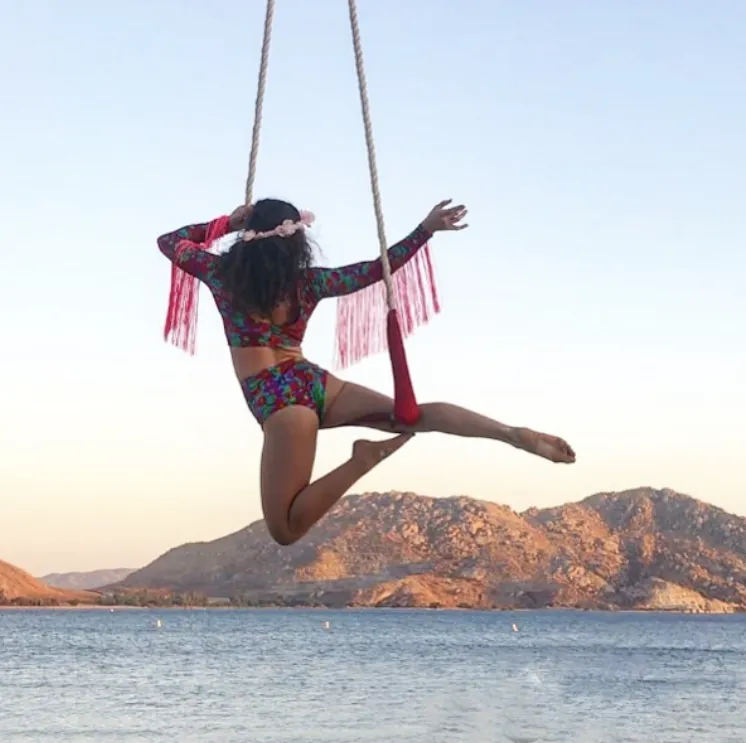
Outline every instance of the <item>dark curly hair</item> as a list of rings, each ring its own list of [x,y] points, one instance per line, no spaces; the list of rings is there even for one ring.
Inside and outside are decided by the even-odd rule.
[[[296,303],[299,283],[305,271],[313,264],[314,256],[313,246],[304,230],[299,230],[288,237],[274,236],[259,239],[246,243],[239,239],[222,258],[220,275],[226,290],[230,292],[237,307],[269,318],[278,304],[286,300]],[[259,232],[272,230],[286,220],[300,221],[300,213],[296,207],[285,201],[274,199],[263,199],[256,202],[247,223],[241,227]]]

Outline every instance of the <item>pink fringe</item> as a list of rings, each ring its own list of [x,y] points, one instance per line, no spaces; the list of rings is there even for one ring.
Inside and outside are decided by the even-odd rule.
[[[176,264],[172,262],[171,284],[168,307],[164,329],[164,339],[179,348],[193,355],[196,349],[196,335],[198,315],[199,280],[179,268]],[[182,240],[177,244],[177,248],[186,245],[209,251],[213,248],[215,242],[230,232],[230,217],[224,216],[211,221],[207,227],[205,242],[200,244],[187,240]]]
[[[338,299],[335,361],[338,367],[345,368],[367,357],[387,350],[387,318],[389,310],[383,282],[379,282],[364,289]],[[402,336],[406,338],[418,327],[425,324],[436,314],[441,312],[433,265],[427,243],[413,258],[393,274],[395,304]]]

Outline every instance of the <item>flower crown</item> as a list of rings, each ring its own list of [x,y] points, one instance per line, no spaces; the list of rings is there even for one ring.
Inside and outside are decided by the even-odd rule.
[[[240,233],[240,239],[244,242],[249,242],[255,240],[274,236],[287,237],[306,227],[311,225],[315,220],[315,216],[311,211],[300,210],[300,221],[285,220],[273,229],[268,231],[259,232],[254,230],[245,230]]]

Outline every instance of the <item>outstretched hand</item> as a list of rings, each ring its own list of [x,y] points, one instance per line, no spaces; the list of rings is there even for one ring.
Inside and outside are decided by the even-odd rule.
[[[243,205],[236,208],[229,217],[231,230],[234,231],[245,229],[254,206],[248,205]]]
[[[425,219],[422,224],[427,229],[431,232],[460,230],[469,226],[461,222],[467,214],[467,208],[463,205],[452,207],[447,206],[453,201],[449,199],[440,202],[434,207]]]

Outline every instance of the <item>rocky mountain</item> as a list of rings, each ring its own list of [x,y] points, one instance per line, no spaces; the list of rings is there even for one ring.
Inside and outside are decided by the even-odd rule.
[[[433,498],[407,493],[370,493],[345,497],[304,540],[286,549],[271,542],[261,521],[219,540],[176,547],[110,589],[163,588],[178,592],[195,591],[214,597],[242,597],[243,602],[322,605],[528,608],[554,606],[618,609],[676,609],[698,611],[732,611],[746,608],[746,521],[705,503],[667,489],[642,488],[618,493],[602,493],[559,507],[517,513],[505,506],[464,497]]]
[[[49,586],[70,590],[91,590],[121,581],[134,572],[134,569],[124,568],[119,569],[99,570],[83,572],[53,573],[44,576],[38,579]]]
[[[67,591],[46,585],[18,567],[0,560],[0,606],[17,603],[46,605],[63,604],[82,602],[90,602],[96,599],[96,594],[78,591]]]

